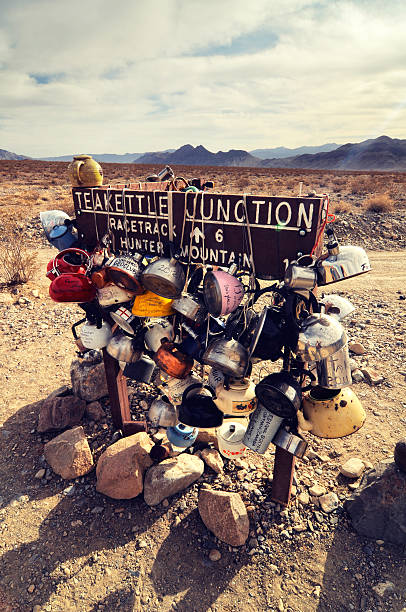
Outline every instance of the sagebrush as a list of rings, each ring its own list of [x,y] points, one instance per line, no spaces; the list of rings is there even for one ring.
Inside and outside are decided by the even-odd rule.
[[[26,239],[22,227],[16,220],[8,219],[2,219],[0,229],[0,277],[2,282],[8,285],[22,284],[28,282],[32,277],[36,268],[37,256],[26,247]]]

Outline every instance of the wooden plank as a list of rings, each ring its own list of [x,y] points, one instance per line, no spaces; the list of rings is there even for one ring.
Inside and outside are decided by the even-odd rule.
[[[271,498],[274,502],[280,503],[285,506],[289,504],[295,465],[295,456],[279,447],[275,447],[275,460],[274,465]]]
[[[114,427],[118,430],[123,430],[123,422],[131,420],[131,415],[129,405],[126,380],[123,376],[117,360],[111,357],[104,347],[103,352],[103,357],[106,375],[107,385],[109,393],[110,407]]]

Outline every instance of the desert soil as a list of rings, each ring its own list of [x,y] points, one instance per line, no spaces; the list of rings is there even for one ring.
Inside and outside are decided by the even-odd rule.
[[[398,612],[406,607],[406,551],[395,545],[358,536],[341,506],[353,483],[339,474],[339,467],[347,458],[355,456],[373,465],[382,460],[392,460],[395,441],[406,437],[406,251],[399,248],[405,241],[404,227],[395,225],[402,216],[402,209],[377,223],[376,238],[382,240],[385,250],[369,250],[372,272],[333,286],[332,290],[350,298],[358,308],[345,322],[351,341],[361,342],[367,352],[353,359],[383,375],[383,382],[373,387],[362,381],[353,387],[368,414],[364,427],[352,436],[337,440],[322,440],[306,434],[312,453],[297,465],[293,498],[287,511],[269,502],[274,454],[270,450],[264,457],[248,451],[245,467],[236,468],[230,460],[223,475],[218,476],[207,467],[198,483],[151,509],[141,499],[114,500],[95,492],[95,471],[75,481],[64,481],[47,468],[43,456],[43,444],[54,436],[36,433],[40,401],[62,384],[70,385],[69,368],[75,353],[70,327],[82,314],[75,305],[54,304],[49,298],[45,266],[56,251],[44,245],[35,219],[39,211],[58,207],[58,202],[49,197],[30,210],[28,227],[23,226],[37,255],[36,276],[25,285],[0,291],[0,326],[3,338],[0,350],[0,380],[2,400],[0,406],[0,610],[5,612],[32,611],[153,611],[216,612],[277,610],[294,612],[366,610]],[[217,489],[239,491],[248,507],[251,531],[249,540],[242,548],[232,548],[216,540],[201,521],[197,509],[198,491],[204,482]],[[107,417],[98,423],[82,422],[96,458],[116,437],[105,401]],[[331,514],[324,513],[315,503],[301,503],[298,497],[316,483],[338,494],[340,507]],[[134,411],[150,403],[152,390],[144,386],[132,389]],[[366,235],[358,240],[368,248],[371,241],[371,217],[361,216]],[[357,228],[350,216],[351,228],[338,222],[339,230],[349,237],[357,236]],[[373,588],[386,580],[394,584],[386,596],[379,596]],[[213,562],[208,558],[212,549],[220,550],[221,560]],[[34,478],[40,468],[46,468],[44,479]]]

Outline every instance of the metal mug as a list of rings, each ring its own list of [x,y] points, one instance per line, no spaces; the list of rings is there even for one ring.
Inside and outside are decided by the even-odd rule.
[[[276,434],[272,441],[275,445],[283,449],[296,457],[301,458],[304,456],[307,449],[308,444],[302,436],[296,432],[292,432],[286,427],[282,425]]]
[[[315,267],[299,265],[296,261],[287,266],[287,268],[285,272],[284,281],[285,286],[294,289],[303,289],[311,291],[317,285],[317,272]]]
[[[262,404],[258,403],[257,407],[250,417],[249,424],[243,439],[243,443],[252,450],[260,454],[264,454],[268,448],[284,419],[274,414],[264,407]]]
[[[327,389],[340,389],[352,385],[352,379],[348,347],[348,343],[332,355],[316,363],[318,384],[320,386]]]

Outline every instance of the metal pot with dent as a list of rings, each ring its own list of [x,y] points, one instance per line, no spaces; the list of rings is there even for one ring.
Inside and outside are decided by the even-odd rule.
[[[143,257],[140,253],[133,255],[125,255],[114,258],[105,268],[107,279],[119,286],[131,291],[136,295],[140,295],[145,292],[140,280],[143,268],[141,264]]]
[[[176,409],[166,396],[161,396],[153,401],[149,409],[148,414],[148,419],[150,420],[153,427],[166,427],[175,426],[177,422],[177,418]]]
[[[181,379],[186,378],[192,369],[194,362],[192,358],[181,351],[179,345],[169,341],[165,338],[162,338],[160,347],[153,357],[156,364],[165,372],[170,376]]]
[[[133,338],[120,332],[114,335],[107,344],[106,349],[110,356],[120,361],[128,363],[133,363],[139,360],[142,354],[142,352],[135,342]]]
[[[248,352],[246,348],[236,340],[232,338],[221,337],[211,342],[205,351],[202,359],[204,363],[216,368],[233,377],[240,378],[244,376],[248,365]]]
[[[160,258],[149,264],[145,269],[142,274],[141,280],[144,287],[159,296],[169,299],[175,299],[180,297],[185,284],[185,274],[182,266],[175,256],[170,258]]]

